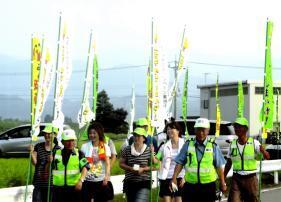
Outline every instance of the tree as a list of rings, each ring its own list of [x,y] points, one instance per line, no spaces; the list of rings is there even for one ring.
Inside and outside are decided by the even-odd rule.
[[[107,94],[106,91],[102,90],[102,91],[98,93],[97,104],[96,117],[96,121],[100,122],[104,127],[106,132],[121,133],[126,133],[128,129],[128,125],[125,121],[127,115],[127,111],[122,108],[118,108],[115,110],[113,106],[110,102],[110,99]]]

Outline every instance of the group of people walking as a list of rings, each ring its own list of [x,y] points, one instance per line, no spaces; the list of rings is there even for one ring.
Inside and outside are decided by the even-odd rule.
[[[255,202],[259,200],[258,196],[257,165],[256,158],[258,154],[269,160],[269,155],[264,149],[259,142],[248,135],[248,121],[244,118],[237,118],[233,124],[237,138],[230,143],[228,155],[224,157],[214,138],[209,138],[210,124],[209,120],[204,118],[198,118],[195,123],[194,128],[195,137],[191,138],[182,137],[183,132],[179,124],[173,121],[167,123],[164,130],[167,135],[166,141],[158,146],[155,138],[148,133],[148,121],[144,118],[137,120],[132,135],[121,150],[121,155],[119,161],[120,168],[125,171],[125,178],[123,182],[123,190],[128,202],[148,202],[151,188],[151,170],[157,170],[160,187],[159,196],[166,202],[212,202],[216,200],[217,186],[222,192],[227,193],[226,175],[233,166],[233,175],[231,179],[228,197],[228,201],[233,202],[243,201],[248,202]],[[76,147],[76,135],[72,129],[65,130],[62,135],[62,148],[53,143],[57,130],[51,126],[46,126],[43,131],[45,139],[45,143],[40,143],[31,148],[32,156],[32,161],[35,166],[34,181],[33,201],[47,201],[48,195],[51,201],[57,202],[64,201],[91,201],[98,202],[113,201],[114,192],[110,177],[110,171],[117,155],[113,141],[104,135],[104,128],[100,123],[94,122],[89,125],[87,132],[89,141],[82,145],[80,151]],[[50,194],[48,194],[48,184],[51,185]]]

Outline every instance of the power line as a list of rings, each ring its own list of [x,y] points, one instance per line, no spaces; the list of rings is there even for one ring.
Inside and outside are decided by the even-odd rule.
[[[259,66],[252,66],[244,65],[226,64],[214,63],[204,62],[190,61],[189,64],[204,65],[208,66],[227,67],[231,68],[236,67],[234,68],[249,69],[262,69],[265,67]],[[147,67],[148,65],[149,64],[144,64],[142,65],[135,65],[121,66],[117,66],[105,68],[101,68],[100,71],[119,70],[129,69],[133,69]],[[0,73],[0,76],[22,76],[30,74],[30,72],[15,72],[11,73]],[[85,73],[86,70],[75,70],[71,73]],[[281,70],[281,68],[279,67],[271,67],[275,70]],[[174,63],[174,61],[172,61],[168,63]]]

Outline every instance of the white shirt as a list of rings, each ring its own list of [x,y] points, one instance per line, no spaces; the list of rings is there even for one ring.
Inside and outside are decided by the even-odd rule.
[[[260,147],[261,145],[259,141],[254,139],[254,146],[255,154],[259,154],[260,152]],[[252,174],[257,172],[257,170],[253,171],[235,171],[235,173],[242,175],[247,175]],[[242,153],[246,144],[243,145],[239,144],[238,140],[237,142],[238,150],[241,156],[242,154]],[[227,158],[230,158],[231,154],[230,156],[231,152],[231,148],[230,146],[227,156]]]
[[[159,179],[161,179],[163,180],[172,178],[176,164],[175,159],[178,154],[179,154],[181,149],[185,142],[183,138],[179,138],[178,148],[177,149],[173,149],[172,147],[171,140],[170,140],[161,147],[160,150],[162,158],[161,165],[159,172]],[[185,174],[185,169],[182,169],[182,170],[178,176],[178,178],[183,178]]]
[[[90,163],[90,169],[87,173],[86,177],[86,181],[90,181],[94,182],[103,181],[105,176],[105,161],[99,159],[98,151],[98,147],[94,147],[91,141],[82,145],[81,150],[85,155],[86,158],[91,158],[93,159],[93,163]],[[111,152],[109,146],[106,144],[104,144],[105,148],[105,154],[108,158],[109,157],[111,156]]]

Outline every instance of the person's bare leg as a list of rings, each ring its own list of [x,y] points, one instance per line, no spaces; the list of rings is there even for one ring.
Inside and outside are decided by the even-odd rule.
[[[180,197],[175,197],[173,198],[174,200],[172,201],[177,202],[182,202],[182,198]]]
[[[169,196],[164,196],[163,199],[164,197],[164,202],[172,202],[172,198]]]

